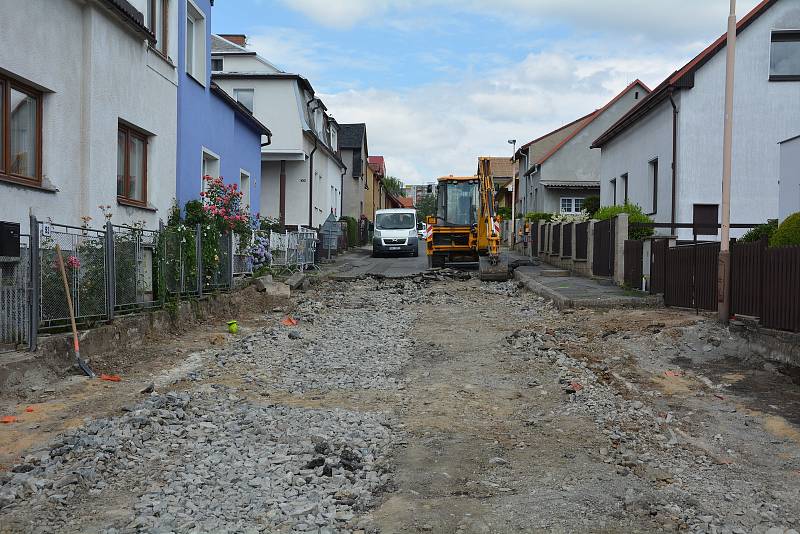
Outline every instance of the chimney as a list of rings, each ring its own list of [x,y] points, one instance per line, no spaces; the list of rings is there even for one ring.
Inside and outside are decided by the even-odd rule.
[[[242,47],[246,47],[246,43],[247,39],[245,34],[217,34],[222,38],[227,40],[237,45]]]

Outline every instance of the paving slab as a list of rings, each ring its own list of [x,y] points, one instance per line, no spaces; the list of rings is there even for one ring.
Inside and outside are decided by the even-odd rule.
[[[553,276],[540,266],[524,266],[516,269],[514,275],[516,280],[520,281],[527,289],[539,295],[552,300],[556,306],[562,309],[578,307],[601,308],[650,307],[658,307],[664,305],[661,297],[619,287],[606,281],[576,276]]]

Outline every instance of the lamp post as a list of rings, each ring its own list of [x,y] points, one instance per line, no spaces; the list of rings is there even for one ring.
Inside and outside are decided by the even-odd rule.
[[[730,211],[732,158],[733,109],[735,58],[736,30],[736,0],[730,0],[730,13],[728,19],[728,25],[726,51],[726,77],[723,146],[723,163],[721,225],[721,237],[718,270],[718,314],[721,322],[728,323],[730,316]]]
[[[514,174],[513,165],[516,149],[516,139],[509,139],[507,142],[512,145],[512,156],[511,160],[512,164],[512,178],[511,182],[512,186],[512,232],[511,247],[513,251],[515,245],[516,239],[516,219],[515,215],[516,199],[516,179]]]

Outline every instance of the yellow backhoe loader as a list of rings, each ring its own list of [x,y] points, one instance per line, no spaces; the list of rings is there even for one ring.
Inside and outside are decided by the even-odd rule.
[[[442,267],[447,263],[456,264],[479,263],[480,279],[501,281],[510,279],[509,265],[506,255],[500,253],[500,221],[495,213],[494,186],[488,158],[479,158],[477,176],[448,176],[439,178],[437,186],[437,208],[436,215],[427,217],[426,243],[429,267]]]

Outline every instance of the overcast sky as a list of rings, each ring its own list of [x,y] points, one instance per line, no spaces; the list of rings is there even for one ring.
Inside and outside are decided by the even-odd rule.
[[[386,156],[388,173],[408,183],[421,183],[446,174],[474,174],[478,155],[511,155],[510,138],[522,144],[600,107],[637,77],[653,88],[726,30],[728,0],[330,0],[216,0],[212,15],[212,32],[247,34],[251,48],[284,70],[306,76],[339,123],[366,122],[370,152]],[[754,7],[759,0],[738,0],[739,17]]]

